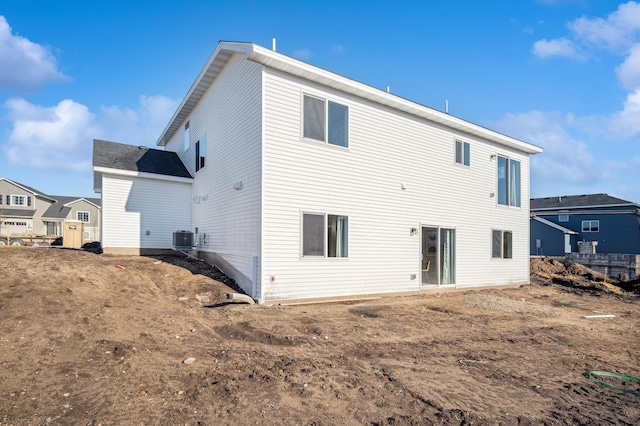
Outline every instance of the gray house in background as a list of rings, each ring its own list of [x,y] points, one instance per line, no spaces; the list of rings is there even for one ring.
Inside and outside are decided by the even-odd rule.
[[[89,198],[66,196],[48,195],[26,185],[4,178],[0,178],[0,235],[5,237],[9,235],[13,244],[27,243],[27,239],[38,237],[45,237],[54,238],[63,235],[64,222],[71,221],[82,222],[84,230],[84,241],[101,241],[101,220],[100,213],[102,201],[98,198]],[[6,244],[6,239],[0,238],[0,244]]]
[[[576,252],[619,254],[640,254],[640,205],[604,194],[535,198],[530,200],[530,255],[563,256],[567,253]]]

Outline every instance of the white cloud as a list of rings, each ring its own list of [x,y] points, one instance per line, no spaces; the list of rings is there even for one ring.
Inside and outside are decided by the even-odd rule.
[[[640,137],[640,88],[628,95],[622,110],[617,113],[612,115],[608,120],[608,125],[606,126],[607,132],[610,136],[626,138]]]
[[[577,51],[577,47],[571,40],[564,38],[560,38],[551,40],[543,39],[535,42],[532,50],[533,54],[543,59],[558,56],[578,59],[582,59],[583,55]]]
[[[573,32],[574,36],[583,41],[598,47],[613,50],[617,50],[627,48],[636,42],[636,34],[640,29],[640,4],[630,0],[629,2],[619,5],[617,10],[609,14],[606,19],[581,17],[568,24],[568,28]]]
[[[0,87],[13,92],[19,92],[35,90],[48,83],[55,83],[67,81],[68,77],[58,70],[57,62],[50,50],[23,37],[12,34],[12,30],[4,16],[0,16],[0,65]]]
[[[623,63],[616,68],[616,73],[619,80],[626,89],[633,90],[640,88],[640,44],[637,44],[631,48],[628,55],[623,62]]]
[[[96,138],[140,145],[154,146],[157,138],[179,102],[162,96],[140,96],[138,108],[102,107],[98,115],[91,112],[87,106],[68,99],[62,101],[55,106],[47,107],[32,104],[23,99],[13,98],[5,102],[4,106],[8,111],[8,118],[12,123],[12,128],[6,141],[2,147],[2,151],[10,164],[27,166],[41,169],[86,172],[91,170],[91,160],[92,140]]]
[[[312,53],[310,49],[308,48],[304,48],[302,49],[298,49],[293,52],[293,56],[298,58],[302,60],[304,60],[308,59],[312,57]]]
[[[108,139],[120,142],[151,146],[154,145],[161,132],[178,105],[179,101],[162,96],[149,96],[141,95],[139,99],[139,105],[135,110],[128,108],[120,108],[116,106],[101,107],[100,120],[101,124],[108,129]]]
[[[10,134],[7,142],[3,147],[3,151],[9,163],[30,166],[41,169],[84,171],[90,170],[91,157],[83,144],[90,146],[92,135],[98,132],[95,116],[83,105],[67,99],[52,107],[43,107],[31,104],[22,99],[12,98],[3,105],[9,110],[9,116],[13,123],[13,129]]]
[[[491,125],[503,132],[544,148],[544,153],[532,157],[532,180],[539,180],[545,182],[561,182],[573,185],[593,184],[601,180],[604,176],[584,142],[573,138],[566,129],[574,119],[572,115],[562,116],[561,114],[538,111],[532,111],[527,113],[515,114],[508,114],[500,120]]]

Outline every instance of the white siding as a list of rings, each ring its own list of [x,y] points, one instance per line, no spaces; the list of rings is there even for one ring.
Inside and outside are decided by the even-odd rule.
[[[189,116],[191,142],[189,150],[183,150],[183,131],[177,131],[166,147],[167,151],[176,151],[194,178],[192,189],[193,230],[198,229],[197,241],[199,250],[210,253],[217,253],[247,279],[255,281],[252,258],[260,255],[261,205],[261,184],[262,80],[262,66],[245,59],[243,55],[234,55],[229,61]],[[195,143],[206,135],[206,153],[205,168],[195,172]],[[243,290],[257,298],[260,290],[247,287]],[[241,182],[242,190],[233,188]]]
[[[103,238],[102,245],[106,248],[131,248],[168,249],[172,248],[174,230],[191,230],[191,195],[190,184],[163,180],[129,177],[125,177],[103,174],[102,183],[102,200]]]
[[[420,290],[420,235],[410,235],[410,229],[425,225],[456,228],[456,287],[466,287],[528,282],[529,156],[387,108],[268,70],[265,74],[264,151],[264,187],[262,283],[264,299],[291,299]],[[301,139],[301,105],[303,92],[326,97],[349,107],[349,149]],[[349,215],[349,258],[301,258],[301,212],[318,212]],[[496,206],[496,161],[491,154],[507,155],[521,161],[522,188],[520,209]],[[513,259],[491,259],[491,232],[493,228],[513,231]],[[471,143],[471,167],[455,164],[455,138]]]

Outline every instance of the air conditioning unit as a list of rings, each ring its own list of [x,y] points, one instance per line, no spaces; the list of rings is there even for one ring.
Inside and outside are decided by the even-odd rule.
[[[180,230],[182,231],[174,231],[173,236],[173,244],[174,248],[179,249],[192,249],[193,245],[193,233],[190,231]]]

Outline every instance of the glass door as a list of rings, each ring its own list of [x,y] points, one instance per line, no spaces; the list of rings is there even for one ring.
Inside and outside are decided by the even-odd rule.
[[[421,284],[424,286],[435,286],[455,284],[455,229],[432,227],[422,227],[421,246]]]

